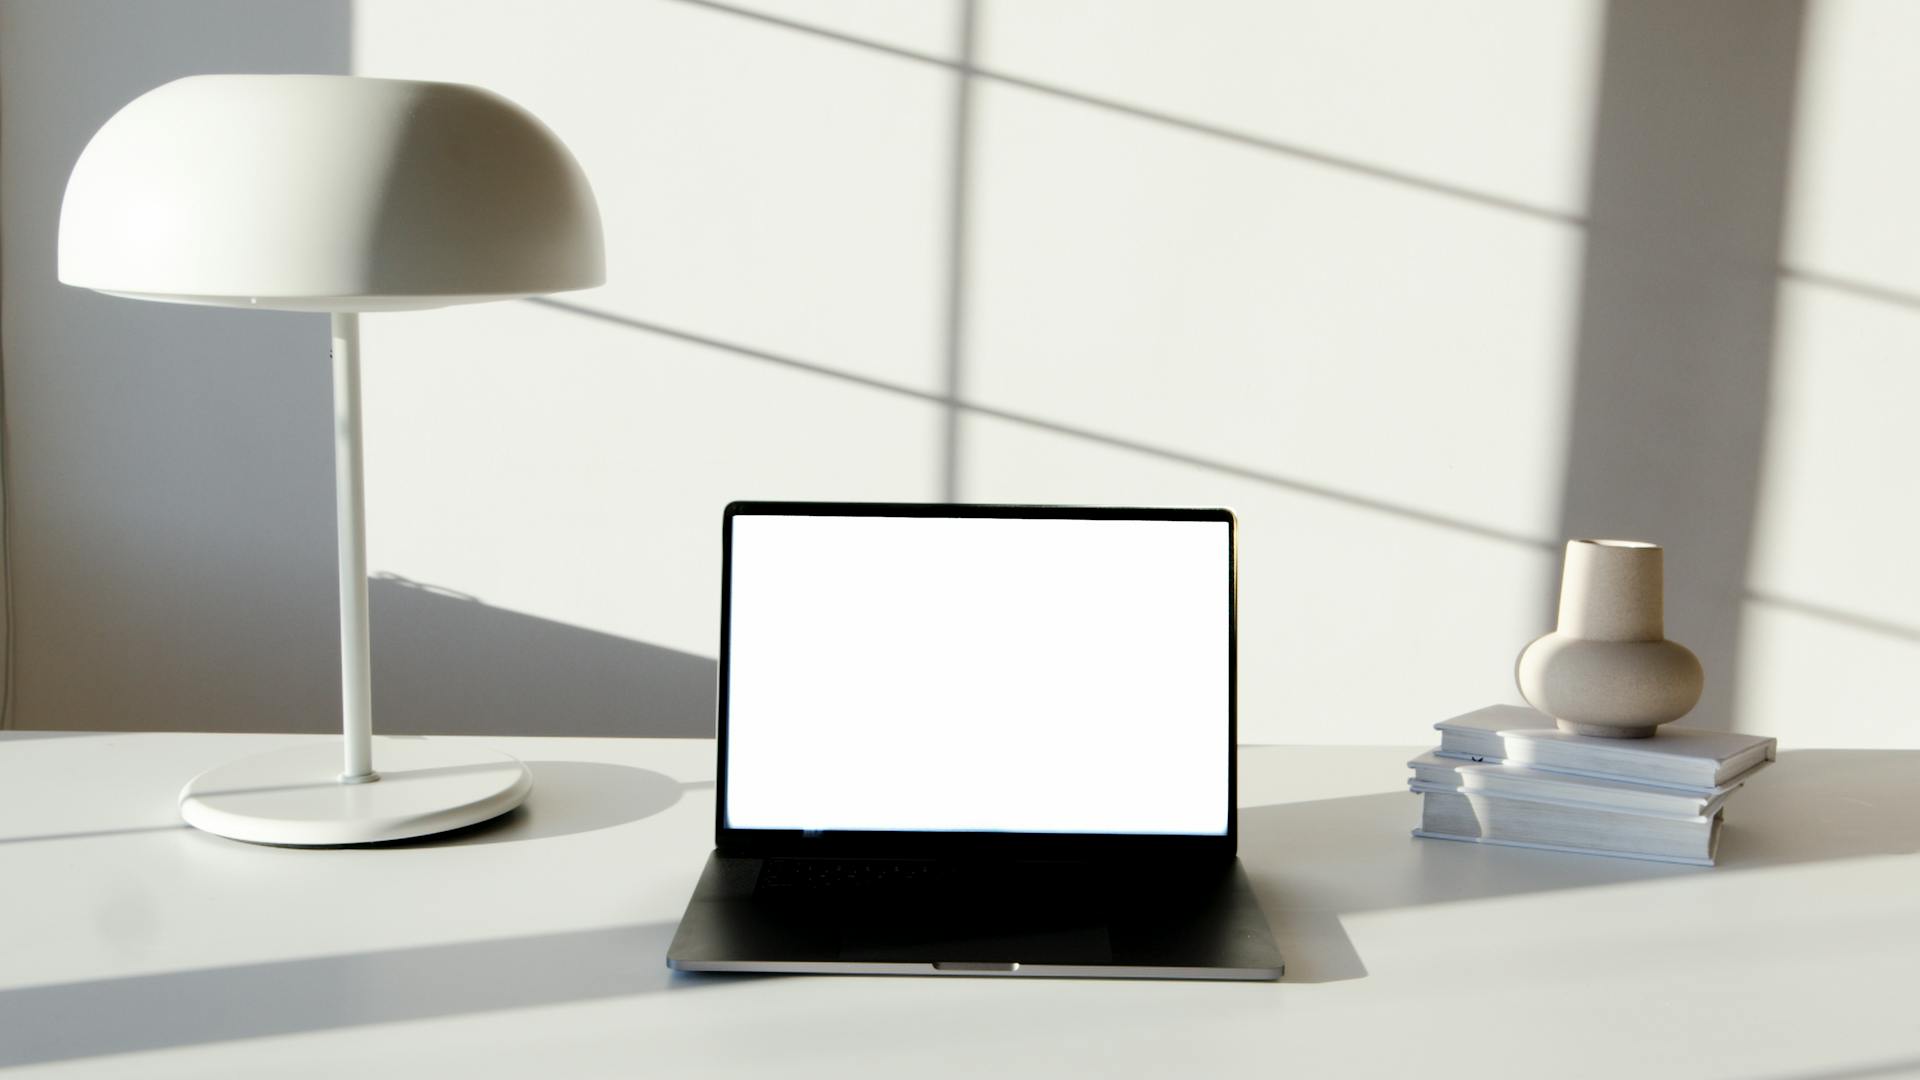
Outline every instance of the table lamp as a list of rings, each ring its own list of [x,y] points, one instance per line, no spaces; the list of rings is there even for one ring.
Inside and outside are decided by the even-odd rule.
[[[330,744],[267,753],[213,768],[186,784],[179,801],[183,818],[196,827],[240,840],[294,846],[344,845],[417,837],[481,822],[519,806],[531,789],[531,774],[521,762],[498,752],[440,741],[372,739],[368,604],[361,431],[358,313],[431,308],[591,287],[605,281],[598,206],[582,170],[559,139],[527,111],[486,90],[455,84],[319,75],[210,75],[178,79],[136,98],[105,123],[80,154],[67,185],[59,227],[58,276],[65,283],[123,297],[191,304],[331,314],[344,752]]]

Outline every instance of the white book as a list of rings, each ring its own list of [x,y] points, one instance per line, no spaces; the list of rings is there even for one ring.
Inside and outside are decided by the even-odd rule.
[[[1608,812],[1561,805],[1441,791],[1423,792],[1423,822],[1412,834],[1419,837],[1712,866],[1722,826],[1722,814],[1690,820]]]
[[[1463,794],[1477,793],[1587,807],[1593,809],[1688,819],[1710,816],[1722,807],[1730,795],[1744,783],[1744,776],[1714,789],[1691,790],[1598,778],[1534,768],[1508,762],[1476,762],[1428,752],[1408,763],[1414,774],[1410,783],[1418,790],[1446,790]]]
[[[1553,719],[1527,707],[1499,705],[1487,707],[1435,724],[1442,737],[1441,754],[1479,761],[1502,761],[1542,769],[1652,785],[1706,790],[1715,789],[1775,758],[1778,744],[1774,738],[1737,733],[1666,727],[1653,737],[1638,739],[1615,739],[1560,732]]]

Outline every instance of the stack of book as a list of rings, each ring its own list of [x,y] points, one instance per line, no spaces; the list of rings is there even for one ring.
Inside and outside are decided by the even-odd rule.
[[[1666,726],[1650,739],[1614,739],[1560,732],[1554,720],[1527,707],[1490,706],[1437,724],[1442,745],[1409,763],[1414,773],[1408,785],[1424,799],[1422,823],[1415,836],[1704,865],[1713,865],[1726,803],[1750,775],[1776,758],[1775,738]]]

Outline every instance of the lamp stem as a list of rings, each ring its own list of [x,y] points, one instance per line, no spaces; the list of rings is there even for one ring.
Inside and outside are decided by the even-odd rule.
[[[364,478],[360,409],[359,325],[357,312],[331,314],[336,488],[337,555],[338,559],[344,753],[341,783],[363,783],[380,779],[373,768],[371,744],[372,722],[366,540],[364,524]]]

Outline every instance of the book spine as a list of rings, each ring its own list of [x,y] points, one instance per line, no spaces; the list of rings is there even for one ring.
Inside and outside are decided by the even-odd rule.
[[[1712,857],[1699,858],[1582,848],[1571,846],[1448,834],[1419,828],[1412,831],[1414,837],[1576,854],[1641,860],[1675,864],[1710,867],[1716,865]]]
[[[1409,781],[1409,789],[1421,793],[1436,792],[1461,796],[1495,798],[1507,801],[1560,807],[1606,814],[1617,814],[1661,820],[1705,824],[1710,819],[1699,802],[1672,810],[1666,810],[1639,805],[1627,805],[1580,798],[1575,795],[1546,794],[1532,791],[1503,790],[1491,787],[1467,787],[1463,785],[1415,778]]]
[[[1684,858],[1711,857],[1719,820],[1703,818],[1692,821],[1650,818],[1585,808],[1442,791],[1424,791],[1422,827],[1431,832],[1487,839]]]
[[[1459,792],[1570,802],[1609,810],[1682,818],[1709,816],[1743,781],[1707,792],[1685,792],[1672,789],[1654,788],[1635,782],[1605,780],[1502,762],[1474,763],[1435,754],[1408,763],[1415,781]]]
[[[1476,763],[1517,765],[1529,769],[1606,781],[1636,784],[1670,790],[1675,792],[1705,797],[1716,793],[1717,785],[1698,785],[1632,775],[1600,771],[1529,759],[1518,760],[1494,754],[1469,753],[1450,747],[1443,737],[1442,745],[1436,752],[1441,756]]]
[[[1703,772],[1694,767],[1677,767],[1672,762],[1656,760],[1654,755],[1627,757],[1617,750],[1598,761],[1584,748],[1550,740],[1531,740],[1516,738],[1508,756],[1518,758],[1522,764],[1569,770],[1580,769],[1669,786],[1678,785],[1710,787],[1716,785],[1710,772]],[[1623,767],[1634,770],[1627,773]]]

